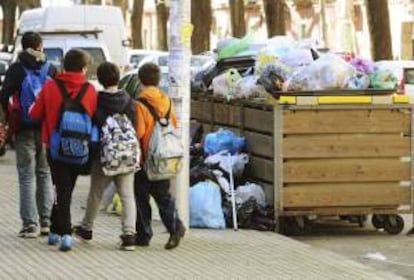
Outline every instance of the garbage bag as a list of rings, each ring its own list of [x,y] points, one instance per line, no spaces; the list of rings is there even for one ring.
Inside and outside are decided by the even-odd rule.
[[[282,64],[278,63],[280,64],[270,64],[265,67],[262,74],[261,75],[257,81],[258,84],[263,86],[267,92],[271,93],[272,94],[277,94],[277,92],[281,91],[283,87],[283,84],[286,80],[290,74],[290,70]]]
[[[227,151],[221,151],[216,154],[208,156],[203,162],[209,166],[213,166],[217,164],[219,164],[218,166],[223,170],[229,173],[230,173],[230,165],[232,168],[233,176],[236,177],[240,177],[243,172],[244,172],[245,166],[249,161],[249,159],[248,155],[244,153],[231,155],[231,158],[228,154]]]
[[[354,66],[357,71],[364,74],[370,74],[374,72],[374,64],[371,60],[355,57],[350,60],[349,63]]]
[[[346,88],[347,83],[351,77],[355,76],[356,70],[353,66],[345,61],[337,55],[327,54],[312,62],[312,63],[304,67],[293,74],[288,81],[288,90],[314,90],[335,89]]]
[[[225,221],[222,206],[221,193],[219,188],[216,184],[209,181],[203,181],[205,182],[200,182],[190,188],[189,194],[190,214],[190,227],[205,228],[224,229],[226,225],[225,226]]]
[[[240,151],[244,148],[245,144],[245,138],[236,136],[232,131],[223,129],[219,129],[218,131],[207,134],[204,141],[204,150],[205,154],[210,155],[216,154],[221,151],[227,151],[234,154]]]
[[[248,49],[249,45],[253,43],[254,38],[253,33],[248,33],[247,35],[240,39],[232,39],[228,41],[223,44],[221,44],[225,46],[220,46],[220,48],[218,48],[218,59],[226,58],[236,56],[243,51],[247,49]]]
[[[232,68],[214,78],[212,81],[213,93],[214,96],[219,96],[227,98],[229,100],[233,98],[234,96],[235,88],[235,84],[242,78],[240,74],[237,70],[237,69]]]
[[[265,194],[262,187],[260,185],[253,183],[248,182],[244,185],[240,186],[239,185],[235,191],[235,193],[236,203],[241,204],[245,202],[251,198],[251,197],[255,198],[258,204],[264,207],[267,205],[266,201]]]
[[[397,78],[391,70],[376,70],[375,72],[370,75],[370,85],[372,88],[383,89],[393,89],[397,88],[398,84],[398,80]]]
[[[246,99],[260,97],[260,98],[264,98],[267,96],[267,92],[265,88],[261,85],[257,84],[258,76],[254,76],[250,75],[250,76],[243,77],[243,78],[236,82],[234,89],[234,97],[237,98],[242,98]]]
[[[360,72],[354,76],[349,79],[346,85],[346,88],[351,89],[365,89],[369,88],[370,83],[370,79],[369,76],[364,73]]]

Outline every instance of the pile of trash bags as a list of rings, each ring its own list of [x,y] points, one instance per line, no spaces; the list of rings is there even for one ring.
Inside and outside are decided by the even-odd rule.
[[[241,39],[231,38],[219,41],[216,51],[218,61],[241,58],[247,55],[254,56],[255,62],[250,70],[235,68],[224,69],[213,78],[210,84],[204,84],[204,89],[212,89],[213,95],[229,99],[242,98],[265,98],[269,92],[276,96],[281,91],[305,91],[347,89],[364,90],[369,88],[376,89],[396,89],[401,79],[394,70],[367,59],[352,56],[333,53],[317,53],[315,44],[311,42],[296,41],[287,36],[277,36],[268,40],[265,44],[258,44],[253,41],[254,36],[250,33]]]
[[[267,204],[265,194],[262,187],[255,183],[249,181],[246,175],[246,167],[248,166],[249,156],[245,153],[246,143],[245,138],[239,137],[229,130],[219,129],[218,131],[207,134],[201,144],[195,141],[190,153],[191,157],[190,164],[190,183],[191,187],[189,192],[190,210],[190,226],[198,228],[207,228],[222,229],[232,226],[233,219],[232,212],[232,189],[234,189],[234,195],[238,224],[239,228],[245,228],[261,230],[273,230],[275,226],[274,222],[273,209]]]

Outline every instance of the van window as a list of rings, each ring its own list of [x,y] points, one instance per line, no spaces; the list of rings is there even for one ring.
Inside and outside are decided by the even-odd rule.
[[[159,56],[159,64],[157,64],[161,67],[166,66],[168,66],[168,57],[169,59],[168,55],[161,55],[163,56]]]
[[[62,71],[63,67],[62,68],[63,54],[63,50],[59,48],[45,48],[44,51],[45,55],[46,53],[47,61],[49,62],[56,67],[56,68],[59,72]]]
[[[97,80],[96,72],[99,65],[104,62],[106,61],[104,54],[101,48],[81,48],[85,51],[90,55],[92,60],[90,65],[88,66],[86,75],[88,79],[95,80]]]

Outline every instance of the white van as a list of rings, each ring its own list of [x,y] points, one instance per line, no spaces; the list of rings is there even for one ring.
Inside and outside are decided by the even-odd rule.
[[[79,36],[83,32],[87,32],[96,31],[94,40],[101,41],[101,45],[106,45],[112,61],[117,64],[122,68],[128,66],[128,59],[129,41],[126,34],[125,25],[120,7],[108,6],[78,5],[72,6],[53,6],[42,8],[38,8],[24,11],[20,17],[18,29],[18,34],[22,34],[27,31],[33,31],[42,33],[47,48],[53,47],[53,45],[69,44],[75,46],[75,42],[69,43],[70,40],[82,40]],[[69,36],[70,33],[77,34],[77,39],[73,36]],[[17,45],[21,40],[19,35],[17,39]],[[61,32],[60,37],[57,37],[59,32]],[[66,42],[59,42],[60,39]],[[86,37],[91,34],[85,34]],[[89,41],[93,41],[92,37]]]

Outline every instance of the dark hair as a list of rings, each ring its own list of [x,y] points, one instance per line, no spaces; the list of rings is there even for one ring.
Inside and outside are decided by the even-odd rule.
[[[42,38],[39,33],[30,31],[23,33],[23,35],[21,41],[22,47],[24,50],[30,48],[36,50],[41,46],[42,42]]]
[[[99,83],[103,85],[105,89],[106,88],[110,86],[112,86],[117,85],[120,79],[120,72],[118,66],[110,62],[103,62],[98,66],[97,71],[97,75]]]
[[[69,50],[66,54],[64,58],[64,67],[65,71],[77,72],[81,72],[83,68],[89,64],[90,62],[90,58],[89,54],[81,49],[74,48]]]
[[[138,77],[141,82],[144,86],[158,86],[160,79],[160,69],[157,64],[151,63],[146,63],[140,67],[138,71]]]

